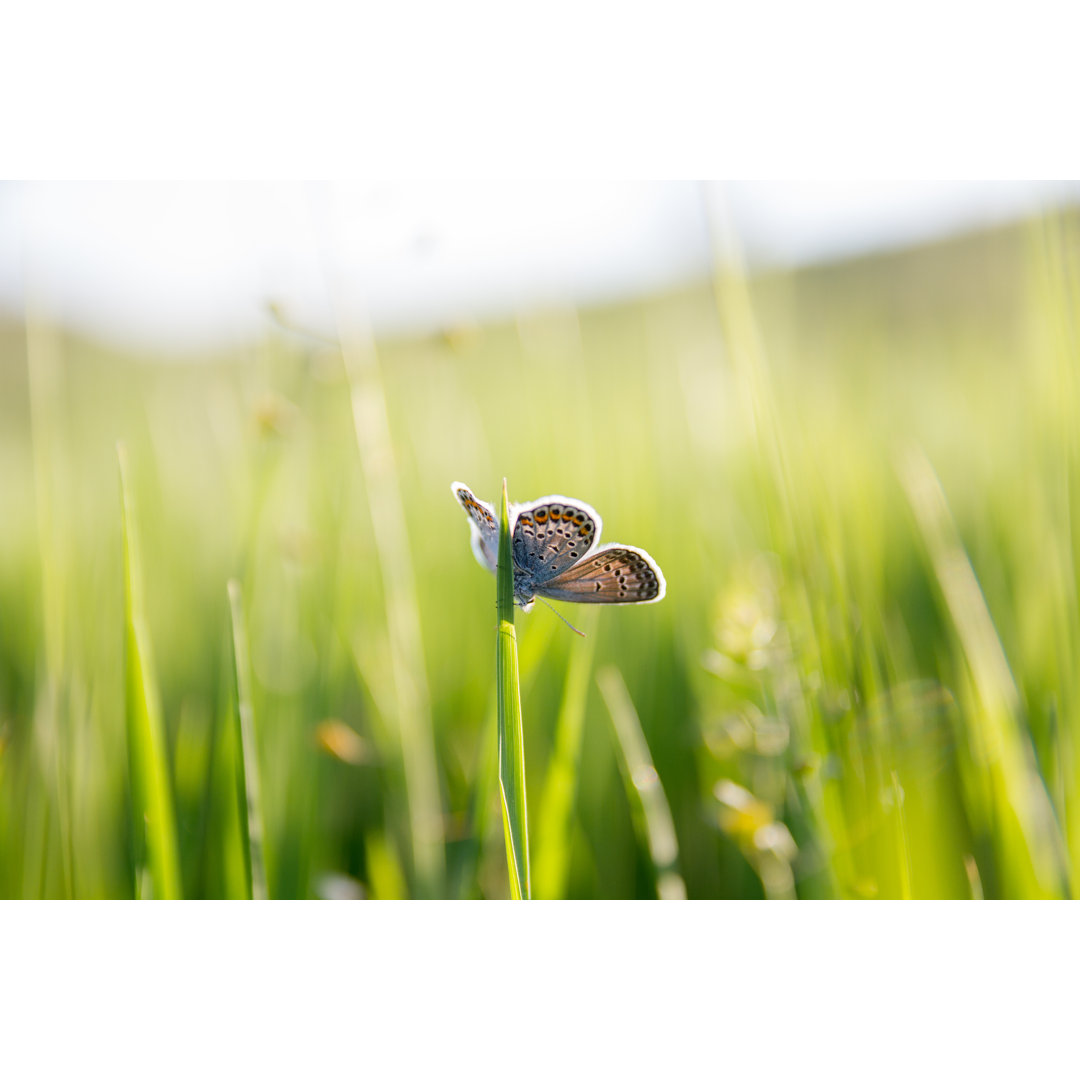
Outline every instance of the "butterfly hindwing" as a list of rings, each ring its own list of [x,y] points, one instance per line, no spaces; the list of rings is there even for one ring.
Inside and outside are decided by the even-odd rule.
[[[575,563],[555,578],[536,585],[536,594],[550,599],[582,603],[627,604],[656,602],[664,597],[666,590],[665,580],[657,564],[645,551],[628,545],[608,544]]]

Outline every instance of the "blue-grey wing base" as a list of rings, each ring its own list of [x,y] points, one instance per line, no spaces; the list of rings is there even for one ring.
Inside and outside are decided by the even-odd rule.
[[[580,500],[554,495],[515,507],[512,529],[512,548],[515,567],[533,584],[537,586],[561,575],[590,552],[597,543],[602,525],[600,517],[592,507]]]

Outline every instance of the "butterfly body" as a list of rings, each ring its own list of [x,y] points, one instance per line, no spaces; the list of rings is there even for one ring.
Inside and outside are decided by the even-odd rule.
[[[652,603],[662,599],[667,588],[657,563],[644,550],[620,543],[597,546],[602,524],[599,514],[585,502],[563,496],[556,495],[510,507],[511,550],[513,563],[515,601],[527,611],[537,597],[574,602],[613,604]],[[497,564],[499,529],[493,506],[476,498],[464,484],[454,483],[451,489],[469,517],[473,551],[479,562],[494,573]]]

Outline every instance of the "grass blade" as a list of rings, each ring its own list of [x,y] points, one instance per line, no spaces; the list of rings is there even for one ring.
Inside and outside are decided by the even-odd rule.
[[[240,807],[240,821],[249,899],[267,899],[267,887],[263,848],[263,834],[260,789],[257,762],[249,651],[243,615],[242,594],[239,582],[230,579],[228,586],[231,617],[236,685],[237,718],[240,752],[236,765],[236,781]]]
[[[45,652],[45,675],[36,705],[34,722],[41,746],[43,779],[52,789],[59,833],[63,894],[68,899],[74,895],[74,857],[70,795],[70,770],[65,761],[65,749],[71,742],[70,725],[62,724],[61,706],[66,688],[65,624],[70,603],[70,588],[62,539],[73,531],[64,511],[65,499],[58,494],[61,456],[54,446],[63,423],[60,408],[62,395],[60,342],[55,331],[36,311],[32,301],[26,308],[26,349],[37,533],[40,556],[41,590]],[[47,830],[38,897],[47,896]]]
[[[613,666],[607,666],[597,673],[597,681],[611,716],[620,749],[619,761],[629,799],[634,810],[635,823],[647,847],[656,872],[659,899],[686,899],[686,888],[678,866],[678,842],[669,805],[659,779],[636,711],[620,672]]]
[[[899,856],[900,886],[901,900],[912,900],[911,877],[911,861],[903,810],[904,791],[901,787],[897,773],[893,770],[890,777],[891,781],[892,806],[896,835],[896,848]]]
[[[590,669],[592,665],[595,636],[591,631],[595,624],[596,608],[584,613],[583,626],[588,627],[585,641],[575,643],[568,667],[562,702],[556,724],[554,751],[546,775],[540,803],[539,820],[539,838],[536,862],[536,890],[538,897],[546,899],[562,898],[565,894],[570,855],[570,822],[576,791]]]
[[[134,817],[136,890],[140,895],[143,866],[148,867],[153,898],[174,899],[181,897],[178,847],[161,709],[144,609],[141,569],[126,448],[120,443],[117,448],[121,483],[124,580],[125,695],[129,764]]]
[[[509,515],[506,482],[504,478],[501,506],[500,533],[497,573],[497,720],[500,785],[511,897],[515,899],[531,898],[523,737],[517,644],[514,623],[513,569],[510,551]]]
[[[973,803],[997,840],[1002,861],[1013,878],[1008,895],[1055,896],[1061,893],[1067,874],[1064,844],[1033,753],[1020,728],[1020,698],[1006,656],[972,566],[961,543],[943,491],[928,459],[914,448],[899,461],[899,471],[969,671],[973,694],[960,713],[976,768],[971,786]]]
[[[456,882],[451,894],[459,898],[467,898],[475,885],[478,889],[477,871],[488,834],[489,813],[498,801],[501,807],[501,792],[497,797],[498,775],[497,695],[491,699],[487,710],[471,798],[464,831],[467,836],[455,874]],[[553,620],[536,621],[519,658],[519,688],[527,694],[545,655],[556,625]]]
[[[388,637],[412,845],[414,867],[419,894],[428,898],[442,896],[445,886],[445,854],[441,794],[415,578],[410,554],[403,499],[399,483],[392,438],[374,341],[366,329],[339,332],[349,386],[355,432],[384,591]]]

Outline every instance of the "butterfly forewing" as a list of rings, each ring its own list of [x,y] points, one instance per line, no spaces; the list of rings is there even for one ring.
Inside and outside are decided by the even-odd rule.
[[[597,541],[601,525],[599,515],[587,504],[557,496],[523,505],[517,512],[513,528],[512,545],[515,566],[526,573],[534,584],[539,584],[560,576],[585,556]]]
[[[492,505],[479,499],[462,483],[456,482],[451,486],[455,496],[468,515],[470,520],[473,551],[478,561],[494,573],[496,568],[498,549],[498,522]]]
[[[581,603],[625,604],[654,602],[663,598],[667,586],[658,566],[647,553],[634,547],[612,544],[599,549],[554,578],[536,586],[536,594],[551,599]]]

